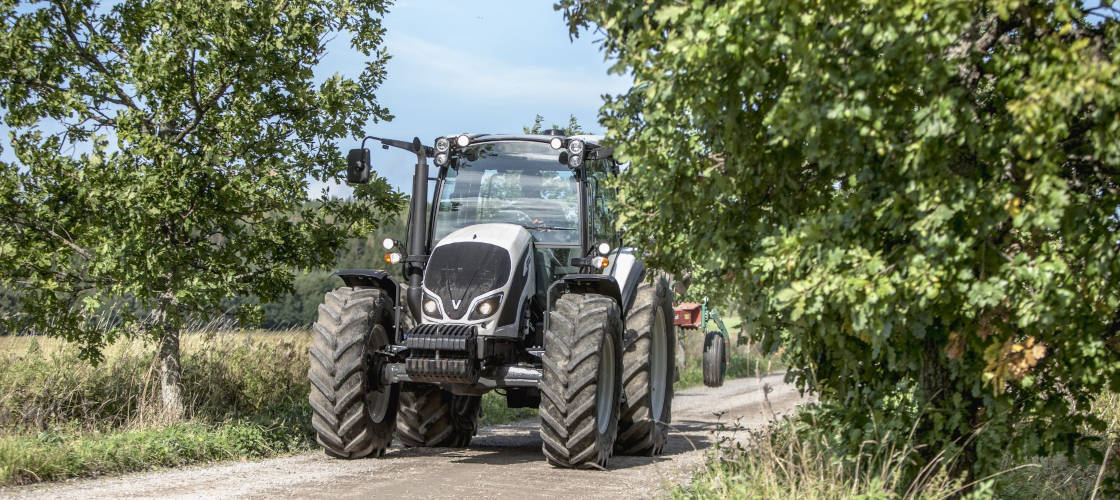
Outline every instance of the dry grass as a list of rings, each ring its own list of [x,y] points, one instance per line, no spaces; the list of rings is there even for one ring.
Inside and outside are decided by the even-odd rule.
[[[1102,452],[1111,458],[1102,464],[1079,464],[1063,457],[1047,457],[1018,463],[1007,460],[1000,473],[968,482],[951,474],[953,457],[943,453],[914,474],[914,469],[920,446],[905,435],[888,435],[879,440],[865,442],[856,456],[846,455],[831,446],[826,438],[790,418],[761,431],[748,431],[733,425],[720,429],[718,444],[711,452],[706,466],[694,476],[690,485],[671,490],[672,498],[830,499],[845,498],[922,499],[969,498],[1032,499],[1068,498],[1073,499],[1115,498],[1115,484],[1108,485],[1109,474],[1116,480],[1116,445],[1120,436],[1120,394],[1105,394],[1094,405],[1094,410],[1107,424]]]

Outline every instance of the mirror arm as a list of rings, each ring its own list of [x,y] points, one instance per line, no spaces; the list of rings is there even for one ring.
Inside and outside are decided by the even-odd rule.
[[[394,147],[414,153],[418,153],[420,152],[413,141],[405,141],[383,138],[372,136],[367,136],[362,139],[361,148],[365,150],[365,145],[366,141],[371,139],[381,142],[383,148]],[[428,146],[419,145],[419,149],[423,150],[424,154],[427,156],[434,156],[434,150],[432,147]]]

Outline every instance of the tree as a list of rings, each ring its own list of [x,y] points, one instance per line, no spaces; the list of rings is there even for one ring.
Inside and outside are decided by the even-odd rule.
[[[946,448],[962,450],[959,465],[989,471],[1002,456],[1092,450],[1082,429],[1103,427],[1088,405],[1102,390],[1120,391],[1120,248],[1117,243],[1120,167],[1120,11],[1104,3],[1058,2],[714,2],[561,0],[573,34],[593,24],[604,36],[602,47],[635,82],[628,92],[609,99],[599,115],[617,154],[633,163],[621,184],[620,205],[629,234],[645,242],[654,265],[672,269],[694,262],[709,271],[713,284],[743,305],[750,331],[770,345],[784,345],[794,366],[790,376],[819,395],[835,440],[856,449],[877,430],[911,431],[931,454]]]
[[[292,0],[284,2],[245,2],[129,0],[106,6],[91,0],[55,0],[24,5],[8,0],[0,4],[0,100],[17,162],[0,165],[0,284],[20,290],[22,325],[79,342],[83,356],[98,361],[101,348],[120,334],[158,338],[162,403],[169,418],[183,416],[179,363],[179,335],[185,321],[194,314],[212,315],[223,298],[251,294],[267,301],[291,290],[292,269],[315,268],[331,262],[347,238],[371,231],[382,214],[395,210],[402,200],[382,178],[356,188],[353,201],[323,197],[318,204],[307,204],[309,180],[333,181],[345,167],[334,141],[361,134],[366,121],[392,118],[372,93],[385,77],[381,0]],[[313,70],[323,54],[328,37],[350,32],[353,48],[370,59],[357,79],[329,75],[317,82]],[[94,321],[111,303],[134,300],[141,312],[124,309],[115,325],[104,331]]]
[[[584,133],[583,129],[578,123],[574,115],[570,115],[567,127],[562,128],[555,123],[549,128],[561,130],[566,135],[576,135]],[[532,126],[524,126],[523,130],[525,134],[540,134],[547,130],[543,127],[544,119],[543,115],[537,114],[535,118]]]

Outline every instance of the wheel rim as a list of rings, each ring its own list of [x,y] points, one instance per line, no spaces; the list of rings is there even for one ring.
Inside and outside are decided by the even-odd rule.
[[[609,335],[604,338],[604,346],[599,363],[599,375],[597,383],[597,426],[599,434],[607,434],[613,415],[613,402],[615,393],[616,375],[616,368],[614,339]]]
[[[374,382],[381,386],[381,390],[368,392],[366,398],[366,403],[367,411],[372,420],[379,423],[384,420],[389,409],[391,398],[391,385],[381,385],[379,380]],[[384,329],[381,325],[377,325],[372,329],[367,346],[367,352],[372,352],[385,345],[388,344],[388,338]]]
[[[655,307],[651,343],[650,376],[652,418],[660,420],[662,416],[667,388],[668,372],[668,348],[665,315],[661,306]]]

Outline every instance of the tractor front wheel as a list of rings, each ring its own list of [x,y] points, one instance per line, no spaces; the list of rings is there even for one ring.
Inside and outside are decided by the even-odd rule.
[[[613,450],[618,427],[619,405],[621,394],[621,320],[618,306],[613,298],[593,293],[568,293],[561,296],[550,314],[548,327],[544,335],[543,377],[540,385],[541,397],[540,407],[542,448],[547,461],[557,467],[587,468],[605,468]]]
[[[383,385],[370,370],[371,354],[390,342],[385,325],[390,324],[390,301],[380,289],[340,288],[328,293],[318,310],[318,318],[313,327],[309,372],[310,388],[309,401],[313,409],[312,422],[318,441],[328,455],[340,458],[360,458],[368,456],[380,456],[391,443],[397,407],[397,385]]]

